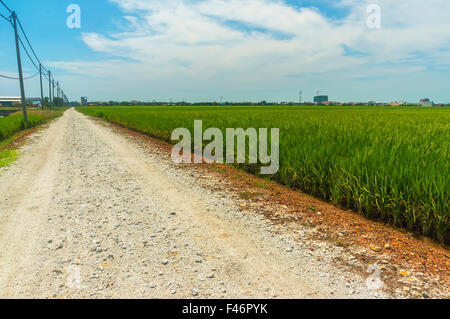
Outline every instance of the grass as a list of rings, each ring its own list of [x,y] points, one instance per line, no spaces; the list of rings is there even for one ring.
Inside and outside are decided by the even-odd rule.
[[[62,115],[63,111],[55,111],[51,110],[43,111],[37,110],[28,111],[28,122],[24,122],[22,112],[18,112],[6,117],[0,117],[0,141],[4,140],[18,132],[24,130],[46,123],[50,120]]]
[[[264,189],[268,188],[267,182],[264,180],[260,181],[255,181],[254,184],[256,186]]]
[[[7,166],[17,160],[18,156],[17,151],[15,150],[2,150],[4,151],[0,151],[0,168],[3,167]]]
[[[17,150],[8,147],[16,140],[22,137],[24,131],[45,123],[63,114],[62,110],[55,111],[51,110],[43,111],[33,110],[28,112],[28,117],[29,121],[27,123],[23,120],[23,116],[21,112],[15,113],[7,117],[0,118],[0,168],[8,165],[17,160],[18,156]]]
[[[449,108],[327,107],[234,107],[118,107],[78,108],[81,112],[93,116],[100,117],[154,137],[170,142],[171,133],[175,128],[184,127],[193,131],[194,120],[203,120],[203,128],[216,127],[223,131],[227,128],[280,128],[280,171],[270,178],[287,186],[301,189],[306,192],[334,203],[349,207],[371,219],[382,220],[417,233],[428,236],[445,243],[449,243],[450,187],[450,113]],[[244,164],[239,167],[257,175],[259,165]]]

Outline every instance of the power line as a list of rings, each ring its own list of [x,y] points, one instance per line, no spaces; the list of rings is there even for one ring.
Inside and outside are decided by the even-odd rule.
[[[9,18],[0,13],[0,18],[4,19],[10,23],[14,30],[16,51],[19,73],[19,77],[9,76],[0,74],[0,78],[20,81],[21,97],[24,119],[27,122],[26,105],[26,101],[24,84],[24,80],[32,79],[39,75],[40,75],[41,99],[42,106],[44,101],[42,76],[44,75],[49,81],[49,98],[51,105],[57,103],[59,106],[60,101],[56,102],[54,94],[55,86],[55,81],[50,69],[45,69],[43,65],[31,43],[31,42],[21,22],[17,16],[17,14],[8,7],[3,0],[0,0],[0,4],[8,10],[12,14]],[[30,77],[23,77],[21,57],[20,56],[21,46],[31,62],[38,72]],[[59,82],[57,82],[58,91],[58,98],[63,99],[63,105],[66,101],[66,97],[61,87]],[[21,35],[19,35],[18,29],[20,29]]]
[[[26,80],[31,79],[37,77],[35,76],[39,75],[39,72],[36,73],[32,76],[25,78],[23,79]]]
[[[41,63],[29,41],[27,36],[21,24],[19,19],[17,17],[17,20],[22,31],[24,35],[26,40],[30,47],[34,56],[38,62],[38,64],[42,65],[42,63]],[[24,44],[20,36],[19,35],[19,40],[21,45],[26,53],[28,57],[33,64],[38,71],[39,69],[39,68],[32,58]],[[0,14],[0,15],[12,24],[11,20]],[[44,67],[43,69],[46,71],[47,71]],[[4,3],[1,0],[0,1],[0,2]]]
[[[3,75],[0,74],[1,79],[2,78],[14,80],[18,80],[21,78],[11,77]],[[38,72],[32,76],[24,78],[22,79],[25,80],[31,79],[35,77],[40,73]]]
[[[26,40],[34,56],[40,65],[42,65],[41,61],[40,60],[36,54],[23,28],[19,18],[17,20],[20,28],[22,32],[25,37]],[[43,67],[42,67],[44,71],[48,71]]]
[[[8,6],[1,0],[0,1],[0,3],[11,13],[12,13],[12,9],[11,11]]]
[[[37,70],[39,70],[39,66],[35,63],[28,51],[23,43],[21,38],[19,37],[20,44],[21,44],[25,52],[30,60]]]
[[[19,80],[19,78],[11,77],[3,75],[0,75],[1,78],[9,79],[14,80]]]
[[[19,18],[17,16],[17,21],[20,28],[31,50],[39,65],[41,65],[43,70],[48,72],[48,71],[42,64],[31,44],[27,35],[21,23]],[[35,63],[24,44],[20,36],[19,35],[19,40],[21,45],[25,51],[28,57],[33,64],[37,70],[39,70],[39,66]],[[12,23],[11,19],[6,18],[5,16],[0,14],[1,16],[12,24]],[[0,2],[4,3],[0,0]],[[43,73],[46,74],[45,72]]]
[[[0,12],[0,17],[8,21],[9,22],[11,22],[11,20],[2,14]]]

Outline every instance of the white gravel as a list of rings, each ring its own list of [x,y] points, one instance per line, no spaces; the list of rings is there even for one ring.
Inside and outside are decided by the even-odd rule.
[[[344,254],[343,249],[307,239],[308,228],[275,225],[261,214],[239,210],[240,202],[226,192],[211,191],[216,181],[189,168],[177,166],[165,155],[147,148],[70,109],[46,130],[32,138],[32,142],[23,148],[24,154],[19,161],[0,173],[0,192],[3,196],[0,201],[0,297],[39,298],[305,298],[374,298],[387,296],[368,287],[365,278],[332,266],[333,259]]]

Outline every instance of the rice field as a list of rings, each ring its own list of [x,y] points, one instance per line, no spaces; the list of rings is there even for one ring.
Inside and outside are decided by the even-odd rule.
[[[411,107],[405,108],[335,107],[287,107],[233,106],[229,107],[107,107],[77,108],[84,114],[102,118],[154,137],[170,142],[171,133],[175,128],[184,127],[193,132],[194,120],[203,120],[203,128],[216,127],[225,132],[226,128],[280,128],[280,169],[277,174],[267,177],[287,186],[300,189],[310,194],[357,211],[369,218],[384,221],[445,243],[449,243],[450,197],[450,108],[423,108]],[[239,165],[244,170],[257,174],[258,164]]]

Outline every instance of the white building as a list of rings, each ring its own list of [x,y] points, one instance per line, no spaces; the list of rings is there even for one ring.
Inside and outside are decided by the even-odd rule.
[[[0,107],[2,106],[6,107],[7,106],[12,106],[19,105],[21,102],[21,97],[13,96],[0,96]],[[40,103],[40,98],[26,98],[27,104],[33,104]]]
[[[424,107],[428,107],[433,106],[433,102],[431,101],[429,101],[431,100],[427,98],[425,99],[420,100],[420,105]]]

